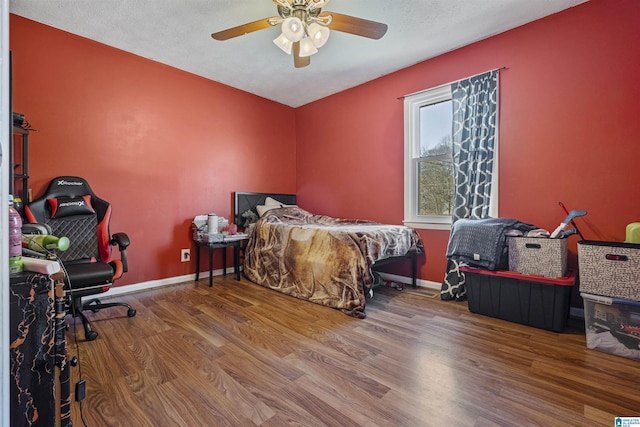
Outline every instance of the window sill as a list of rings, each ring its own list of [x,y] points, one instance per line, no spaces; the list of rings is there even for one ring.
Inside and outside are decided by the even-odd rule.
[[[416,229],[435,230],[444,230],[451,231],[451,223],[437,223],[431,222],[409,221],[404,220],[403,223],[406,226],[411,227]]]

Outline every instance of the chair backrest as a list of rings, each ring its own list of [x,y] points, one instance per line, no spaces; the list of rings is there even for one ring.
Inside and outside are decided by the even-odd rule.
[[[62,261],[68,261],[95,258],[104,262],[109,262],[111,254],[109,223],[111,214],[111,208],[110,204],[96,196],[85,179],[73,176],[61,176],[53,179],[42,197],[31,202],[25,209],[25,216],[30,223],[41,223],[48,224],[52,230],[51,234],[60,237],[65,236],[69,238],[70,244],[68,251],[56,251]]]

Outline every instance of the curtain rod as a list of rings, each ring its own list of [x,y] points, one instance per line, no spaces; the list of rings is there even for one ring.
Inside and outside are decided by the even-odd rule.
[[[407,97],[429,91],[446,86],[450,85],[459,81],[470,78],[487,73],[491,72],[492,71],[499,71],[508,69],[508,67],[504,66],[503,67],[491,69],[471,76],[446,83],[427,89],[422,90],[412,93],[401,96],[396,99],[401,100],[402,100]]]

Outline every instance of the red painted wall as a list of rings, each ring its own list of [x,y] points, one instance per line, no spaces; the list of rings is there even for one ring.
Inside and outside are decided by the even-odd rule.
[[[132,243],[128,251],[130,270],[117,284],[122,285],[178,276],[194,272],[194,263],[180,263],[180,249],[191,247],[190,224],[195,215],[213,212],[228,218],[232,212],[232,191],[295,192],[295,129],[291,124],[295,118],[293,109],[191,74],[16,16],[10,15],[10,46],[13,56],[14,110],[23,113],[36,131],[29,136],[30,186],[35,197],[40,196],[52,178],[59,175],[78,175],[86,178],[97,195],[113,203],[111,230],[128,232]]]
[[[227,216],[232,210],[232,191],[298,192],[300,205],[310,211],[342,217],[355,217],[400,224],[403,218],[403,104],[401,96],[499,67],[508,67],[501,72],[500,165],[500,216],[522,219],[552,230],[565,216],[556,203],[560,200],[571,209],[587,209],[590,214],[577,222],[587,239],[622,241],[626,223],[640,221],[639,173],[640,144],[639,83],[640,3],[634,0],[593,0],[571,9],[424,62],[294,110],[202,78],[11,15],[11,44],[14,66],[14,105],[39,131],[31,134],[31,185],[37,197],[51,177],[61,174],[79,174],[89,179],[97,193],[114,204],[112,231],[128,231],[133,241],[130,251],[131,271],[120,284],[144,282],[193,272],[193,264],[178,262],[180,248],[190,246],[189,224],[194,215],[213,211]],[[448,231],[420,231],[425,242],[427,262],[420,266],[420,278],[437,282],[443,279]],[[577,238],[572,238],[570,248],[574,255]]]
[[[517,218],[553,230],[565,216],[557,202],[561,201],[570,209],[586,209],[589,216],[576,221],[586,239],[624,241],[626,224],[640,220],[640,103],[640,54],[640,2],[633,0],[592,0],[587,3],[443,55],[297,109],[297,183],[300,203],[312,211],[344,217],[358,217],[400,224],[403,218],[403,107],[402,96],[496,68],[507,67],[500,75],[500,216]],[[448,232],[420,230],[426,246],[426,264],[421,265],[420,274],[423,279],[440,282],[444,275]],[[574,265],[577,236],[569,242]]]

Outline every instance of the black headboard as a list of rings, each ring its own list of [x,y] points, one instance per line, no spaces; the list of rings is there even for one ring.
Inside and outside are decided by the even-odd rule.
[[[241,228],[246,220],[242,216],[242,214],[249,210],[253,211],[258,217],[256,206],[264,204],[267,197],[270,197],[286,205],[296,205],[296,194],[263,193],[247,192],[234,192],[234,222]]]

